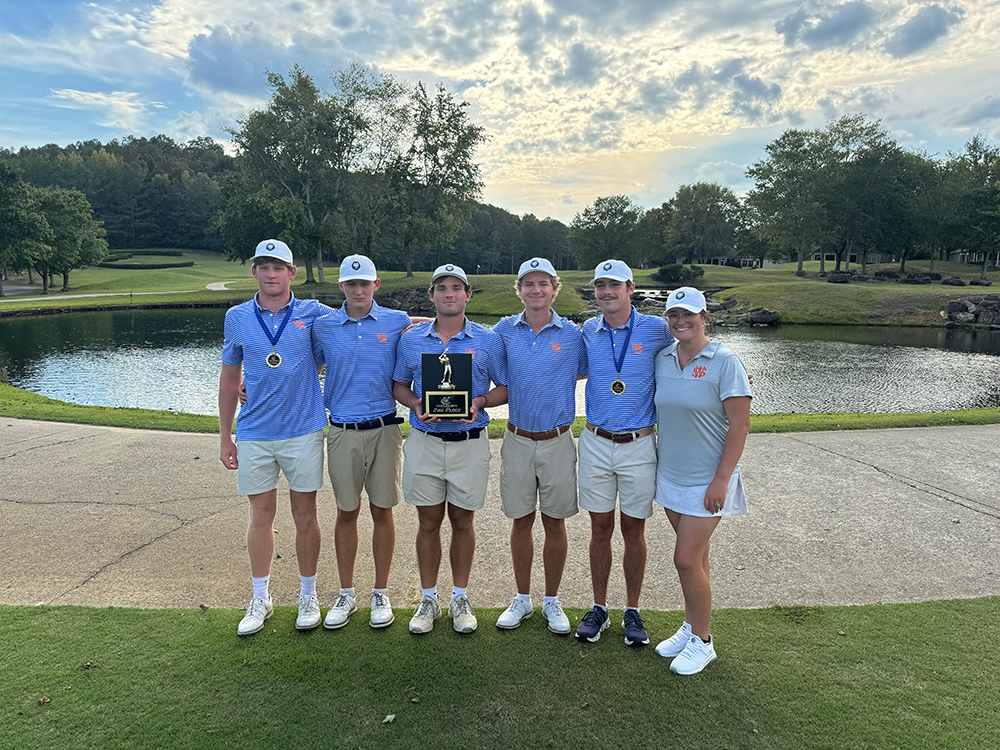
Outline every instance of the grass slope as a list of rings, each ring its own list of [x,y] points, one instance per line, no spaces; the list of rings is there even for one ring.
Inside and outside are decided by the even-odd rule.
[[[0,416],[6,417],[143,429],[149,429],[199,433],[217,433],[219,426],[217,417],[167,411],[79,405],[55,400],[5,384],[0,384]],[[1000,408],[982,408],[947,412],[887,414],[837,413],[753,415],[750,432],[798,432],[906,427],[971,425],[1000,423]],[[489,425],[489,436],[496,439],[503,436],[508,421],[494,418]],[[585,418],[580,416],[573,423],[573,432],[577,437],[584,428]],[[409,424],[403,424],[402,428],[404,436],[409,433]]]
[[[681,748],[994,749],[998,737],[1000,597],[971,600],[849,607],[780,607],[758,610],[720,610],[712,618],[719,659],[699,676],[677,677],[651,647],[632,649],[623,646],[619,611],[599,644],[586,644],[547,633],[540,615],[513,632],[492,627],[499,610],[479,610],[480,631],[463,637],[453,633],[445,616],[428,636],[412,637],[405,628],[410,611],[398,610],[396,624],[380,632],[368,628],[364,609],[341,631],[295,632],[293,609],[280,606],[262,633],[242,640],[234,634],[241,612],[222,610],[135,610],[68,607],[1,607],[0,633],[6,652],[0,689],[0,746],[41,748],[401,748]],[[644,612],[653,643],[673,632],[682,618],[680,613]],[[583,611],[568,611],[575,624]]]

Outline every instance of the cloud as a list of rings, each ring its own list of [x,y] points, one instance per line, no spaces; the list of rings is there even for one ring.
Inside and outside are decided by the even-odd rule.
[[[680,97],[673,85],[666,81],[661,79],[645,81],[638,86],[639,106],[633,107],[633,111],[638,111],[659,116],[665,116],[667,112],[679,106],[680,102]]]
[[[90,109],[103,111],[103,116],[98,118],[97,123],[102,126],[125,132],[133,132],[141,129],[144,123],[144,117],[147,107],[136,92],[114,91],[110,93],[90,92],[68,89],[55,89],[50,91],[50,98],[55,106],[72,109]]]
[[[248,28],[236,31],[223,27],[214,28],[210,33],[195,36],[189,45],[186,66],[192,82],[214,91],[226,91],[241,95],[259,96],[264,94],[267,85],[265,71],[286,74],[297,63],[323,88],[332,72],[346,67],[348,61],[339,46],[329,41],[306,35],[296,39],[294,43],[286,46],[273,43],[258,35],[256,27],[251,24]]]
[[[599,50],[581,43],[576,43],[570,49],[566,61],[561,70],[552,76],[552,84],[570,86],[594,86],[603,75],[607,61],[604,54]]]
[[[496,12],[496,3],[492,0],[466,0],[465,2],[449,4],[443,7],[437,17],[427,22],[425,30],[427,49],[447,61],[459,64],[469,64],[489,53],[495,46],[501,21]]]
[[[965,11],[956,6],[951,10],[947,10],[938,4],[922,7],[913,17],[897,28],[884,45],[886,50],[893,58],[902,58],[922,51],[947,34],[950,28],[962,20]]]
[[[954,122],[960,127],[974,127],[995,120],[1000,119],[1000,95],[990,95],[975,103],[968,107]]]
[[[736,88],[730,98],[730,109],[726,114],[742,116],[751,123],[773,122],[777,117],[776,105],[781,101],[782,95],[781,87],[775,83],[768,85],[761,78],[741,74],[732,78]]]
[[[849,91],[830,90],[822,97],[817,100],[817,104],[825,117],[831,120],[836,119],[845,114],[862,112],[871,116],[881,116],[892,101],[892,95],[886,87],[861,86]]]
[[[811,11],[804,5],[775,24],[775,31],[783,36],[785,46],[790,47],[800,42],[810,49],[817,50],[843,46],[851,42],[876,21],[876,12],[865,0],[851,0],[853,1],[830,7],[824,3],[817,4],[815,11]]]

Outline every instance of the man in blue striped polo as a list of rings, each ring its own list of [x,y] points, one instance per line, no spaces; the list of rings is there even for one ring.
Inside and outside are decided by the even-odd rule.
[[[400,333],[412,323],[406,312],[380,307],[372,297],[381,284],[372,260],[360,254],[346,257],[340,266],[339,285],[346,297],[342,307],[318,318],[313,327],[313,346],[317,359],[326,363],[324,395],[330,423],[327,466],[337,505],[334,539],[341,590],[326,616],[323,627],[333,630],[345,626],[357,608],[354,584],[354,570],[358,545],[358,520],[362,488],[367,491],[373,526],[372,544],[375,578],[370,601],[370,627],[388,627],[394,619],[387,589],[395,539],[392,509],[399,503],[400,453],[402,441],[392,388],[392,376]]]
[[[655,405],[655,354],[673,340],[664,319],[639,313],[630,305],[634,287],[632,270],[621,260],[611,259],[598,265],[593,280],[596,300],[602,314],[583,323],[583,335],[587,358],[586,412],[587,422],[579,441],[579,506],[591,516],[590,562],[595,604],[578,625],[576,637],[594,643],[608,626],[607,590],[612,560],[612,545],[617,497],[624,548],[623,563],[626,591],[623,625],[626,645],[641,645],[650,642],[638,609],[646,562],[645,520],[651,516],[656,483]]]
[[[418,521],[416,549],[422,589],[421,601],[408,626],[411,633],[429,633],[441,612],[436,588],[442,552],[440,530],[446,513],[452,526],[450,557],[453,587],[449,611],[456,632],[474,632],[478,623],[466,593],[475,549],[474,513],[484,506],[489,474],[490,448],[486,430],[489,420],[484,408],[506,398],[505,388],[489,390],[491,375],[490,352],[492,331],[465,318],[465,308],[472,295],[464,269],[448,263],[433,272],[429,293],[436,310],[435,320],[417,325],[402,335],[398,344],[393,391],[397,400],[410,409],[411,429],[403,448],[402,491],[406,502],[417,507]],[[422,406],[422,353],[438,355],[451,352],[472,354],[472,395],[469,419],[446,422],[425,413]]]
[[[587,366],[580,328],[555,312],[551,306],[559,292],[560,280],[549,260],[534,257],[521,265],[514,289],[524,304],[524,312],[500,320],[495,327],[498,382],[506,384],[510,403],[508,427],[503,439],[500,490],[503,511],[512,521],[510,543],[517,594],[496,622],[499,629],[514,629],[533,614],[530,586],[534,549],[532,530],[537,508],[541,513],[544,532],[543,558],[545,589],[542,612],[550,631],[564,636],[570,633],[570,623],[561,606],[558,593],[567,556],[568,544],[565,519],[577,514],[576,447],[570,428],[575,417],[575,388],[579,372]]]
[[[295,546],[300,576],[300,593],[296,629],[307,630],[320,625],[320,611],[315,589],[321,534],[317,518],[316,493],[323,484],[323,435],[326,419],[310,334],[316,317],[329,310],[314,300],[297,300],[289,288],[296,272],[291,251],[284,242],[268,239],[257,245],[251,270],[260,288],[253,299],[227,310],[219,389],[220,459],[227,469],[237,470],[239,492],[248,496],[250,511],[247,545],[250,560],[253,594],[245,616],[237,627],[239,636],[259,632],[273,611],[269,588],[270,567],[274,552],[273,520],[276,514],[278,474],[283,471],[289,484],[291,508],[296,530]],[[248,402],[240,410],[235,444],[232,433],[243,373]]]

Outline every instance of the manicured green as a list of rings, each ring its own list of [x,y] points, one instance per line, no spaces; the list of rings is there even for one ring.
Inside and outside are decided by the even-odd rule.
[[[411,636],[405,626],[411,610],[398,609],[396,623],[383,631],[369,629],[364,609],[341,631],[295,632],[293,608],[280,606],[261,633],[241,640],[234,632],[242,612],[234,610],[143,610],[46,607],[0,607],[0,636],[6,652],[0,684],[0,746],[40,748],[409,748],[836,748],[842,750],[994,749],[1000,728],[995,717],[1000,695],[1000,597],[845,608],[796,606],[714,612],[712,627],[720,658],[698,676],[674,676],[652,647],[629,649],[622,642],[619,610],[599,644],[585,644],[547,632],[540,614],[513,632],[493,628],[498,609],[478,609],[480,629],[470,636],[453,633],[445,616],[428,636]],[[681,613],[646,610],[644,616],[653,643],[671,634],[682,621]],[[568,610],[574,626],[583,610]]]

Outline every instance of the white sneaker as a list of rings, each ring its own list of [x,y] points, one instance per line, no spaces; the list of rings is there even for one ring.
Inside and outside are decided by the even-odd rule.
[[[460,595],[452,598],[449,609],[449,615],[453,621],[453,627],[456,632],[461,633],[469,633],[473,632],[477,629],[478,623],[471,605],[468,599],[465,595]]]
[[[697,635],[692,635],[683,651],[670,663],[670,671],[682,675],[690,675],[698,673],[717,658],[711,634],[708,642],[703,642]]]
[[[523,601],[515,597],[510,604],[499,617],[497,621],[496,626],[501,629],[516,629],[520,625],[522,621],[533,616],[533,609],[530,597],[527,601]]]
[[[259,632],[263,627],[266,620],[272,616],[273,612],[273,605],[270,595],[266,599],[258,597],[252,598],[250,602],[245,615],[240,622],[238,626],[238,635],[243,636],[253,634]]]
[[[568,635],[571,629],[569,618],[565,615],[558,598],[543,605],[542,612],[548,624],[548,629],[552,632],[561,635]]]
[[[371,596],[370,605],[371,610],[370,615],[370,626],[377,629],[389,626],[394,620],[394,616],[388,596],[384,594],[373,592]]]
[[[338,629],[346,625],[349,621],[351,615],[357,611],[356,601],[354,596],[347,594],[340,594],[335,602],[328,611],[323,624],[325,629]]]
[[[310,630],[316,628],[320,623],[322,619],[319,602],[316,595],[301,595],[298,600],[298,614],[295,626],[300,631]]]
[[[692,635],[690,624],[685,621],[674,635],[658,644],[655,649],[656,653],[663,657],[670,658],[679,655],[686,647]]]
[[[433,628],[435,620],[441,617],[442,611],[437,599],[430,596],[424,596],[421,601],[409,624],[409,632],[416,634],[423,634],[431,632]]]

